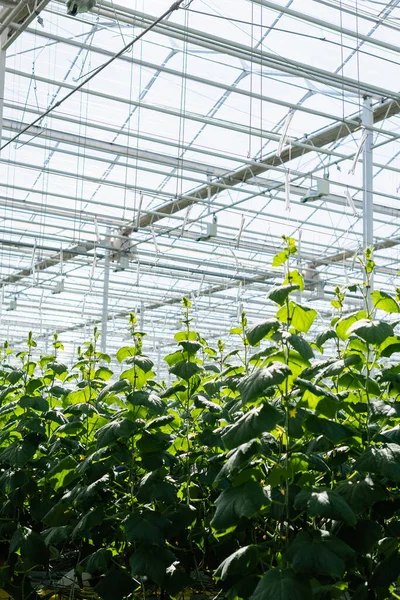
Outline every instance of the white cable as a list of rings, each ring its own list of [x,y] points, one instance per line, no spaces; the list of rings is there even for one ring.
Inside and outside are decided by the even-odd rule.
[[[241,219],[241,221],[239,229],[236,240],[236,246],[238,249],[240,242],[242,233],[244,228],[245,222],[245,218],[244,214],[242,214]]]
[[[159,247],[157,242],[155,233],[154,228],[155,227],[151,226],[151,230],[153,242],[156,252],[156,254],[159,254],[160,252]]]
[[[365,129],[364,132],[360,141],[359,147],[354,157],[352,165],[349,171],[349,174],[354,175],[357,164],[362,153],[365,145],[368,133]]]
[[[37,245],[37,241],[35,238],[35,240],[32,252],[31,264],[32,280],[32,284],[35,285],[36,285],[35,274],[36,276],[35,261],[36,249]]]
[[[138,230],[140,226],[140,221],[141,211],[143,199],[143,192],[140,192],[139,199],[139,204],[137,213],[136,224],[136,229]]]
[[[355,204],[348,188],[346,188],[344,193],[349,205],[349,206],[353,212],[353,216],[355,217],[359,217],[359,214],[356,208]]]
[[[290,203],[290,172],[288,169],[285,173],[285,201],[286,199],[285,205],[285,209],[290,212],[291,208]]]
[[[286,117],[285,123],[281,135],[277,151],[276,152],[276,156],[279,157],[281,156],[283,149],[286,144],[287,140],[287,136],[290,125],[294,115],[294,109],[290,109]]]

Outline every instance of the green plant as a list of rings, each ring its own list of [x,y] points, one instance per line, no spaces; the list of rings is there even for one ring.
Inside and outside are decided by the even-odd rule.
[[[395,321],[379,319],[378,315],[399,313],[399,296],[370,290],[373,262],[371,250],[360,259],[365,275],[363,284],[336,290],[332,305],[338,314],[313,343],[308,337],[318,313],[293,298],[305,288],[301,274],[290,266],[297,249],[293,239],[284,237],[284,249],[273,262],[285,269],[284,282],[269,292],[269,300],[277,306],[276,316],[249,327],[245,313],[232,333],[239,339],[237,350],[227,353],[222,339],[213,349],[193,327],[190,300],[182,299],[182,330],[175,335],[177,349],[164,358],[175,381],[170,387],[156,380],[152,361],[145,353],[145,336],[132,313],[129,319],[131,342],[115,355],[124,368],[118,379],[110,368],[111,357],[98,351],[96,329],[92,340],[78,349],[78,360],[70,370],[61,361],[63,346],[55,335],[52,355],[36,358],[36,342],[30,333],[26,351],[14,355],[5,342],[0,356],[0,553],[0,587],[17,600],[33,599],[60,590],[64,573],[72,573],[77,588],[65,592],[79,596],[88,577],[95,592],[103,599],[145,598],[158,593],[164,598],[211,597],[247,600],[378,599],[399,598],[400,478],[400,366],[395,359],[400,347]],[[344,310],[348,290],[364,298],[364,308],[349,314]]]

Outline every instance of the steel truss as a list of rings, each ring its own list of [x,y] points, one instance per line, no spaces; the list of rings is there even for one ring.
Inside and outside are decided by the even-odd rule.
[[[182,294],[192,298],[195,317],[202,332],[215,340],[234,324],[243,305],[251,320],[274,311],[265,300],[266,291],[281,278],[271,265],[272,256],[280,249],[280,234],[302,237],[296,267],[302,269],[307,283],[301,299],[319,309],[322,319],[329,318],[333,286],[360,277],[354,256],[372,242],[376,250],[376,287],[396,283],[400,239],[397,185],[400,174],[398,122],[400,95],[390,84],[372,80],[367,69],[343,71],[343,65],[328,66],[323,52],[315,61],[303,60],[314,41],[316,28],[331,36],[329,43],[341,44],[345,65],[372,59],[395,74],[400,47],[391,41],[400,28],[394,17],[398,2],[390,3],[380,12],[357,12],[348,5],[342,9],[342,27],[322,7],[340,12],[337,4],[328,0],[310,0],[307,12],[297,0],[286,5],[266,0],[252,0],[256,21],[250,26],[246,1],[234,14],[227,13],[222,0],[215,9],[227,17],[227,33],[221,36],[214,17],[181,11],[155,28],[138,49],[122,56],[115,62],[115,75],[108,71],[27,132],[2,152],[0,186],[0,256],[1,316],[3,335],[19,346],[33,324],[42,349],[47,348],[52,330],[64,335],[70,354],[95,324],[103,326],[103,348],[111,352],[120,344],[128,313],[139,311],[149,334],[148,351],[156,356],[161,347],[167,347],[178,322]],[[91,13],[68,18],[62,0],[7,2],[0,13],[0,107],[3,111],[1,138],[5,143],[77,85],[80,78],[114,54],[129,37],[150,25],[157,17],[103,0]],[[296,22],[310,35],[294,60],[291,46],[285,56],[285,33]],[[329,175],[329,191],[312,204],[300,202]],[[365,134],[367,141],[354,177],[347,176]],[[277,153],[288,112],[294,117],[281,153]],[[209,237],[206,230],[214,215],[218,218],[217,231]],[[348,310],[360,306],[360,297],[350,295]],[[192,11],[210,12],[200,0],[195,0]],[[3,74],[5,82],[4,102],[1,91]],[[240,26],[228,21],[239,16]],[[159,0],[159,14],[167,7]]]

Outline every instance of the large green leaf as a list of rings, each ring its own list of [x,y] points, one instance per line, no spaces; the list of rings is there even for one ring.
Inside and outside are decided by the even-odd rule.
[[[396,313],[400,312],[399,306],[396,300],[392,296],[385,292],[377,290],[371,293],[371,297],[375,308],[382,310],[388,313]]]
[[[215,572],[215,576],[219,578],[223,581],[242,577],[252,572],[256,566],[259,560],[259,551],[257,545],[250,545],[241,548],[226,558],[219,566]]]
[[[316,489],[314,490],[303,490],[296,496],[295,503],[295,508],[300,509],[306,509],[309,516],[314,517],[322,517],[345,522],[354,526],[357,520],[353,511],[344,499],[339,494],[332,490],[324,490]]]
[[[170,372],[175,375],[179,378],[188,381],[195,375],[202,371],[202,367],[193,362],[188,361],[184,360],[179,362],[171,368],[170,367]]]
[[[324,378],[329,378],[335,375],[342,374],[344,369],[347,367],[355,365],[359,365],[362,360],[360,354],[350,354],[343,359],[337,360],[333,362],[329,361],[326,367],[320,369],[315,381],[319,381]]]
[[[82,516],[75,527],[71,535],[72,538],[87,538],[92,530],[94,528],[100,525],[104,518],[104,512],[102,506],[97,506],[90,510]]]
[[[365,311],[357,311],[349,315],[343,317],[338,320],[335,326],[338,337],[343,341],[345,341],[349,335],[348,330],[350,326],[362,319],[366,319],[367,315]]]
[[[24,441],[20,442],[15,441],[9,446],[0,453],[0,463],[3,462],[15,467],[21,467],[25,465],[34,455],[36,451],[36,445],[25,439]]]
[[[365,450],[355,464],[355,469],[361,472],[368,472],[383,476],[395,481],[400,481],[400,446],[393,443],[372,446]]]
[[[393,329],[391,325],[383,321],[363,319],[350,326],[347,332],[349,335],[354,333],[368,343],[379,346],[381,344],[389,337],[394,335]]]
[[[55,546],[61,542],[63,542],[68,539],[72,531],[72,527],[68,525],[64,525],[62,526],[57,526],[46,529],[42,531],[41,535],[46,546]]]
[[[113,421],[107,424],[101,428],[96,432],[97,442],[97,448],[101,448],[109,445],[121,439],[128,438],[132,436],[137,429],[136,424],[128,419],[124,419],[121,421]]]
[[[396,582],[396,581],[400,575],[400,555],[396,553],[379,562],[372,574],[371,578],[370,583],[373,588],[387,587],[391,584]]]
[[[272,431],[279,423],[283,422],[284,417],[284,413],[267,403],[259,407],[252,409],[246,413],[232,425],[227,426],[222,436],[223,443],[227,449],[233,449],[251,440],[260,436],[265,432]]]
[[[107,574],[101,577],[94,589],[97,594],[104,600],[122,600],[131,594],[137,586],[137,582],[124,570],[115,570],[111,571],[108,571]]]
[[[226,529],[237,525],[239,520],[243,517],[251,518],[264,506],[269,504],[269,499],[265,491],[261,485],[255,481],[251,480],[241,485],[229,488],[221,492],[216,501],[216,511],[211,523],[215,529]]]
[[[314,531],[303,531],[298,534],[287,552],[287,557],[296,572],[304,574],[327,575],[337,577],[341,577],[346,569],[345,559],[353,554],[353,550],[349,546],[326,531],[312,530]]]
[[[356,480],[352,479],[341,483],[334,490],[343,497],[356,514],[362,513],[370,508],[374,504],[379,501],[386,499],[387,495],[381,484],[373,479],[370,475],[366,475],[364,478]]]
[[[121,348],[117,351],[116,357],[119,362],[123,362],[125,360],[130,357],[135,356],[136,352],[136,350],[134,346],[130,347],[126,346]]]
[[[260,441],[256,439],[252,439],[251,441],[241,445],[235,449],[230,451],[227,456],[228,460],[227,461],[219,472],[216,477],[217,481],[222,479],[231,477],[240,469],[245,467],[254,455],[261,447]]]
[[[272,318],[257,324],[246,329],[246,334],[247,340],[250,345],[255,346],[263,339],[272,332],[276,331],[279,328],[280,324],[277,319]]]
[[[310,415],[306,420],[306,426],[309,432],[320,435],[323,435],[336,444],[355,435],[359,435],[359,433],[340,423],[313,415]]]
[[[145,373],[149,373],[154,365],[153,361],[148,357],[143,355],[135,355],[137,356],[127,358],[126,361],[127,364],[133,364],[139,367]]]
[[[20,543],[20,551],[22,559],[29,561],[33,565],[42,565],[47,566],[49,558],[49,551],[44,541],[37,532],[29,530],[23,534]]]
[[[310,586],[304,579],[299,577],[292,569],[281,570],[277,568],[273,568],[266,573],[259,582],[254,592],[250,597],[250,600],[310,600],[312,596],[312,591]]]
[[[25,395],[20,398],[19,404],[23,408],[30,408],[36,410],[40,412],[44,412],[48,411],[49,407],[48,401],[44,398],[40,396],[33,396]]]
[[[275,362],[261,369],[256,370],[241,381],[239,385],[239,391],[242,398],[243,404],[253,401],[259,398],[267,388],[281,384],[291,373],[290,369],[286,364]]]
[[[82,568],[89,573],[93,573],[97,571],[101,571],[104,572],[109,564],[112,557],[112,553],[110,549],[100,548],[94,552],[83,560],[81,564]]]
[[[55,491],[56,491],[77,477],[76,469],[77,465],[76,461],[73,457],[68,455],[69,456],[64,457],[59,461],[56,464],[46,475],[46,479],[51,480],[52,485]]]
[[[140,512],[136,512],[129,515],[123,522],[123,523],[128,541],[135,542],[153,544],[156,546],[161,546],[164,542],[164,532],[171,524],[169,520],[160,513],[150,510]]]
[[[128,394],[127,399],[133,406],[143,406],[149,409],[158,415],[162,414],[165,410],[166,407],[165,404],[158,395],[154,392],[136,391]]]
[[[303,359],[308,360],[314,357],[314,353],[309,343],[302,337],[298,335],[294,334],[290,334],[286,339],[289,344],[301,355]]]
[[[317,316],[317,312],[313,309],[308,308],[291,301],[288,306],[284,305],[277,313],[277,318],[282,322],[286,322],[297,330],[307,334],[314,321]]]
[[[338,337],[337,333],[332,329],[328,329],[317,336],[316,341],[316,345],[320,348],[329,340],[333,339],[337,339]]]
[[[153,582],[161,586],[166,575],[166,570],[176,559],[173,553],[166,548],[162,548],[155,546],[140,546],[135,550],[130,559],[130,564],[132,575],[135,576],[147,577]]]
[[[300,286],[297,284],[286,284],[288,285],[283,285],[275,287],[270,290],[267,295],[268,298],[276,303],[281,306],[285,303],[290,293],[300,290]]]

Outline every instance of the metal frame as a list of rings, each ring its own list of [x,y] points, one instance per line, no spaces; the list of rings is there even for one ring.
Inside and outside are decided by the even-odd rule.
[[[383,176],[400,178],[400,164],[396,161],[400,93],[369,80],[365,71],[356,79],[323,66],[286,58],[284,50],[260,46],[273,30],[277,39],[293,18],[312,29],[322,28],[353,47],[344,60],[346,64],[366,48],[380,60],[398,58],[400,48],[374,33],[400,29],[389,17],[397,2],[391,3],[379,13],[357,17],[373,25],[368,34],[329,21],[322,11],[318,18],[303,12],[299,0],[284,6],[268,0],[252,0],[257,14],[268,16],[273,26],[256,39],[215,34],[212,30],[182,23],[182,13],[160,24],[138,52],[119,57],[114,68],[135,78],[135,86],[120,83],[124,93],[116,92],[100,81],[75,95],[75,103],[53,111],[50,119],[27,132],[1,156],[0,199],[0,283],[4,296],[1,317],[5,332],[18,347],[33,321],[37,323],[35,333],[43,349],[52,328],[64,334],[70,355],[94,323],[102,326],[102,350],[112,352],[121,341],[128,313],[137,308],[149,334],[149,351],[157,361],[178,322],[182,294],[190,295],[201,330],[213,339],[226,332],[237,317],[238,305],[244,305],[251,320],[274,311],[265,300],[265,293],[281,276],[270,268],[272,255],[280,249],[280,233],[303,236],[298,264],[307,277],[303,300],[319,308],[322,318],[329,318],[333,287],[358,274],[353,255],[375,242],[377,270],[374,284],[385,287],[390,279],[396,281],[400,226],[396,190],[384,185]],[[6,141],[44,111],[50,99],[74,89],[73,71],[82,62],[83,74],[92,59],[96,65],[114,53],[112,32],[122,27],[146,28],[156,17],[103,0],[93,12],[68,19],[62,1],[31,3],[23,1],[2,9],[0,21],[9,58],[5,72],[3,136]],[[287,111],[295,111],[296,128],[307,122],[304,135],[291,133],[279,157],[276,153]],[[311,205],[303,205],[299,200],[330,171],[330,193]],[[367,133],[362,162],[354,179],[335,175],[337,167],[345,172],[358,150],[364,126]],[[52,74],[43,69],[44,61],[59,52],[73,65],[64,71],[56,65]],[[157,94],[164,79],[181,90],[167,102]],[[183,100],[187,87],[203,95],[207,107]],[[214,213],[218,218],[217,234],[209,238],[203,234]],[[285,176],[289,168],[291,212],[285,212]],[[151,122],[165,118],[171,132],[161,136]],[[345,187],[353,194],[358,217],[346,206]],[[44,28],[34,24],[35,10],[43,9]],[[267,109],[277,114],[266,127],[261,118]],[[122,252],[130,261],[124,271],[117,270]],[[18,296],[17,311],[6,311],[11,297]],[[111,105],[117,114],[100,121],[106,107]],[[235,134],[240,151],[222,140]],[[316,5],[339,9],[330,0],[315,0]],[[348,309],[360,306],[360,298],[350,295]],[[218,73],[224,60],[230,80]],[[221,144],[213,142],[208,132],[214,132]],[[255,104],[261,112],[250,120]],[[246,154],[247,143],[258,151]],[[215,65],[209,76],[204,75],[209,65]],[[250,103],[245,118],[242,103]],[[62,277],[65,285],[56,287]]]

